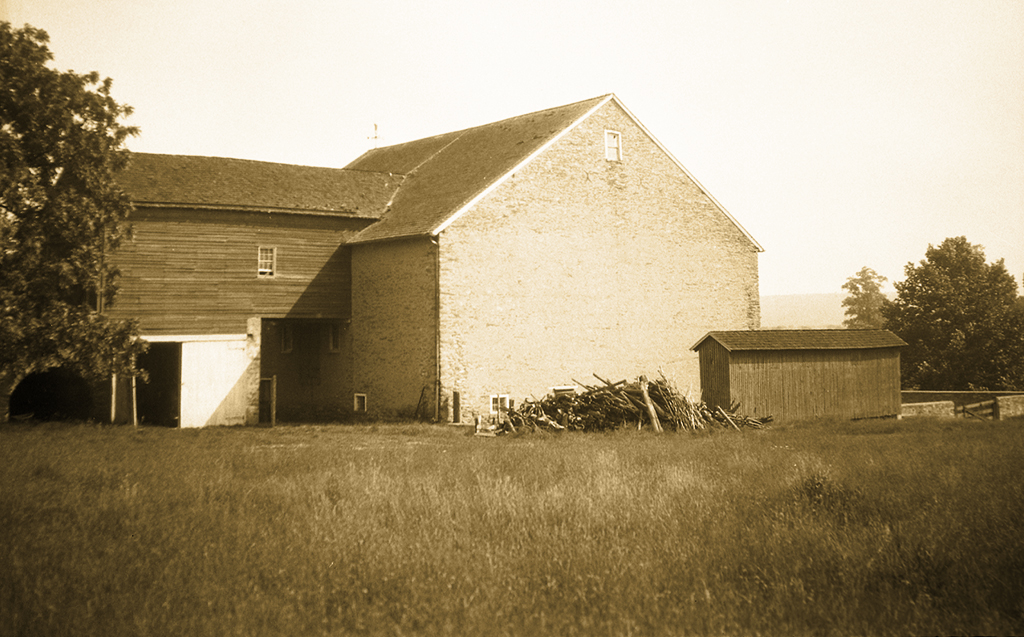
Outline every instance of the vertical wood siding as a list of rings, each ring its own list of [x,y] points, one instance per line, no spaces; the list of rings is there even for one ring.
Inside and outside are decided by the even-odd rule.
[[[730,360],[729,353],[723,346],[713,339],[706,339],[700,348],[699,353],[701,400],[710,405],[721,405],[728,409],[730,402]]]
[[[900,381],[898,349],[865,349],[859,350],[742,351],[731,353],[730,379],[731,399],[741,403],[740,412],[754,416],[771,415],[779,419],[810,418],[828,416],[851,418],[865,418],[897,415],[900,410]]]
[[[365,225],[365,221],[340,217],[149,208],[142,207],[132,218],[136,238],[124,245],[111,257],[120,270],[119,291],[109,313],[117,318],[139,318],[143,334],[225,334],[245,332],[247,318],[255,316],[301,318],[349,318],[351,311],[350,295],[351,279],[349,249],[341,245]],[[277,247],[277,271],[273,278],[257,278],[257,247]]]

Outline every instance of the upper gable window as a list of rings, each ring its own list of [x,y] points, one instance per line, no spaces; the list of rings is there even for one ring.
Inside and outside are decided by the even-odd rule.
[[[620,161],[622,158],[622,146],[621,133],[615,131],[605,130],[605,146],[606,160],[611,161]]]
[[[259,247],[258,252],[257,273],[259,278],[267,278],[274,277],[276,273],[276,247]]]

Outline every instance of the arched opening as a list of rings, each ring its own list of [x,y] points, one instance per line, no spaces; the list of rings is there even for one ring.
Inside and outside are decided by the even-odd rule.
[[[9,412],[12,419],[59,420],[86,420],[92,416],[94,403],[93,392],[89,384],[77,374],[68,370],[59,368],[28,375],[18,385],[11,394]]]

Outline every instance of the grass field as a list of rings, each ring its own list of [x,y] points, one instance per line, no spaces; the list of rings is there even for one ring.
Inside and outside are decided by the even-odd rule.
[[[410,424],[183,430],[77,425],[0,426],[0,634],[193,635],[679,635],[807,635],[1022,634],[1024,626],[1024,422],[906,420],[796,423],[767,430],[694,435],[634,432],[477,438],[462,429]]]

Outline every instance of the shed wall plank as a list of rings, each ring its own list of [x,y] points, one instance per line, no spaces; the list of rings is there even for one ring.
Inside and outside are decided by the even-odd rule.
[[[899,362],[898,349],[866,349],[854,350],[744,351],[731,353],[730,385],[733,399],[743,404],[742,411],[753,416],[771,415],[777,418],[810,418],[828,416],[863,418],[895,415],[900,413]]]

